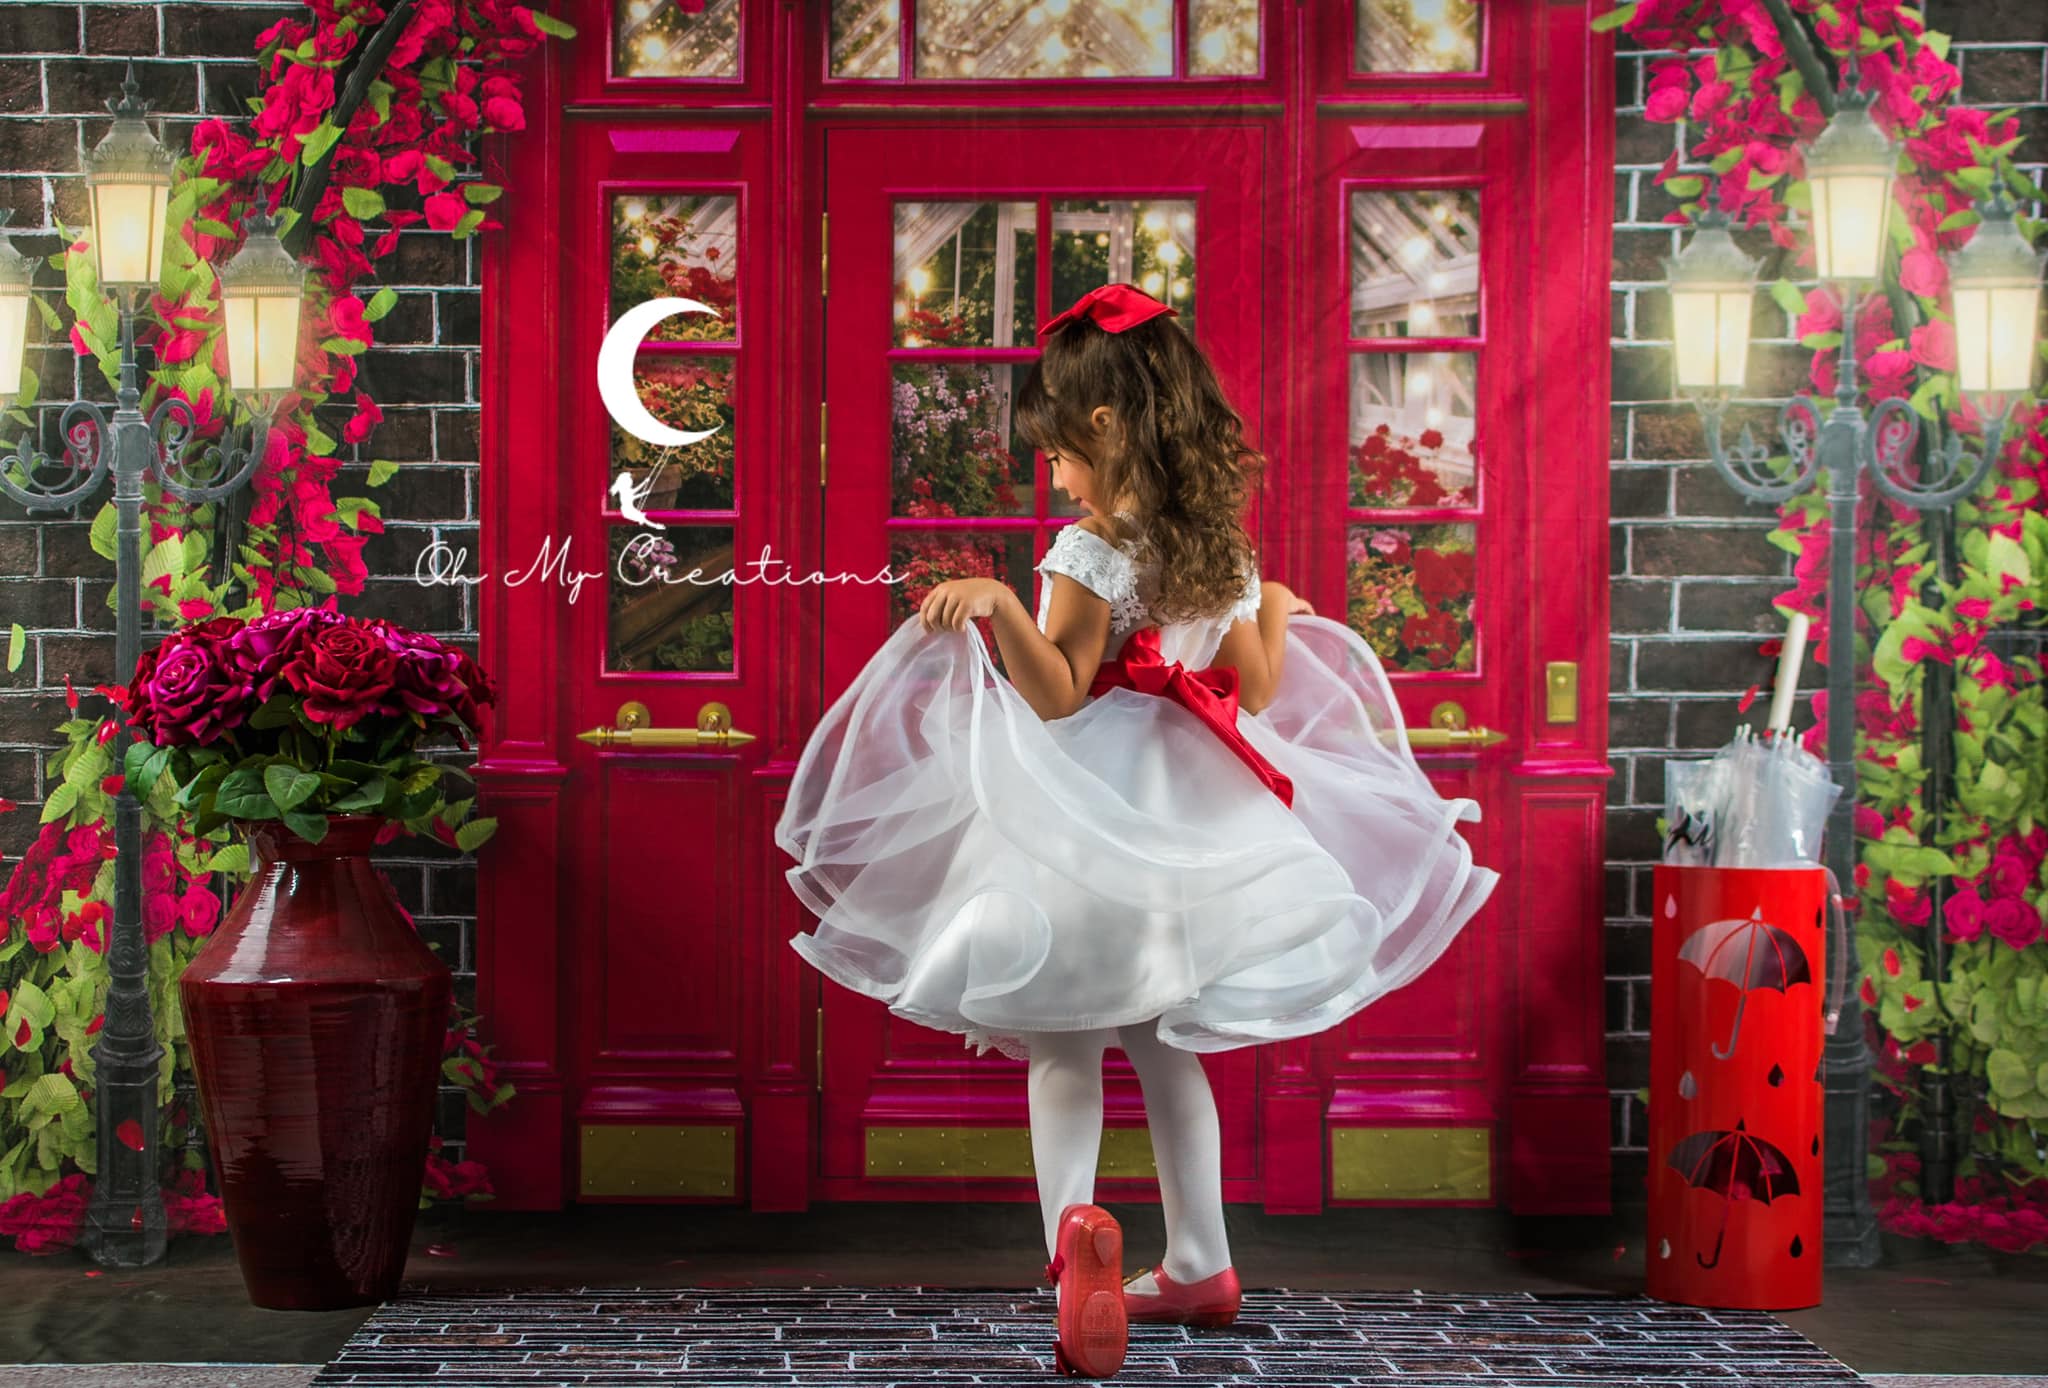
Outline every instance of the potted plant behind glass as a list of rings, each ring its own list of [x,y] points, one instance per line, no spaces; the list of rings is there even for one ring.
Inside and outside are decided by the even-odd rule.
[[[488,839],[495,821],[469,818],[474,795],[448,799],[449,778],[469,784],[466,772],[422,755],[423,746],[442,737],[466,747],[495,691],[468,655],[389,621],[349,619],[329,609],[299,609],[246,620],[222,617],[180,628],[140,659],[124,700],[135,734],[126,771],[146,794],[168,770],[195,835],[235,823],[247,832],[252,874],[227,915],[182,976],[179,993],[224,1213],[252,1301],[262,1307],[313,1309],[379,1303],[397,1289],[419,1200],[451,992],[450,970],[420,938],[367,853],[402,830],[430,834],[465,851]]]

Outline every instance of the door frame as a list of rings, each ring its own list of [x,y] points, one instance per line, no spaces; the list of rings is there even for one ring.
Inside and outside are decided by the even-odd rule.
[[[1471,81],[1422,81],[1343,73],[1350,7],[1264,1],[1265,69],[1258,78],[1200,83],[886,84],[825,79],[825,26],[808,6],[744,0],[753,64],[740,84],[624,83],[595,75],[587,50],[607,41],[600,0],[561,0],[584,37],[544,49],[532,68],[527,131],[483,142],[483,177],[508,187],[499,230],[483,233],[478,571],[499,574],[565,527],[567,499],[548,469],[519,468],[532,440],[560,436],[562,367],[548,353],[564,300],[562,152],[567,125],[582,121],[760,131],[771,145],[771,374],[803,402],[822,399],[823,132],[843,124],[910,127],[978,111],[1049,120],[1081,112],[1104,121],[1234,113],[1269,120],[1268,213],[1280,233],[1314,215],[1314,152],[1319,124],[1378,119],[1519,124],[1532,180],[1530,222],[1545,238],[1530,279],[1527,322],[1543,324],[1545,359],[1584,363],[1584,372],[1532,372],[1528,416],[1543,421],[1545,467],[1526,469],[1531,531],[1567,539],[1517,554],[1508,581],[1566,597],[1528,637],[1545,658],[1576,663],[1580,699],[1572,722],[1547,724],[1540,670],[1500,697],[1532,724],[1511,776],[1521,788],[1507,862],[1568,864],[1556,874],[1517,873],[1498,893],[1516,921],[1503,935],[1503,1024],[1511,1058],[1495,1199],[1522,1213],[1602,1212],[1609,1206],[1609,1096],[1604,1065],[1602,819],[1607,766],[1607,285],[1611,251],[1613,37],[1591,32],[1586,0],[1495,0],[1503,38]],[[499,1209],[558,1208],[576,1196],[569,1009],[557,982],[575,958],[567,918],[585,907],[562,863],[572,824],[563,798],[577,746],[554,676],[567,628],[552,590],[485,583],[477,592],[480,655],[504,688],[476,766],[481,793],[501,827],[477,863],[476,1006],[516,1100],[468,1122],[468,1152],[490,1165]],[[769,838],[806,732],[822,711],[825,630],[820,593],[806,589],[776,610],[772,649],[785,660],[759,762],[741,776],[741,984],[754,1000],[737,1093],[747,1115],[736,1197],[758,1209],[800,1209],[823,1194],[815,1180],[819,982],[786,943],[808,920],[781,877],[784,860]],[[1309,1213],[1330,1198],[1322,1127],[1329,1089],[1310,1039],[1260,1048],[1266,1208]],[[1284,458],[1304,449],[1314,321],[1302,235],[1275,234],[1267,287],[1280,301],[1262,380],[1268,452]],[[823,494],[807,484],[824,440],[808,407],[773,411],[771,445],[787,463],[789,488],[764,537],[795,568],[824,553]],[[1301,517],[1272,509],[1259,539],[1279,566],[1303,560],[1312,535]]]

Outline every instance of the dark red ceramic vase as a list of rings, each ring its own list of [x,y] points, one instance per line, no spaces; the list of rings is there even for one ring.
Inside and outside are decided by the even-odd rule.
[[[211,1156],[238,1261],[253,1305],[282,1309],[333,1309],[381,1302],[395,1292],[403,1273],[420,1195],[451,993],[450,970],[418,936],[368,857],[380,821],[368,816],[336,816],[321,843],[311,844],[277,824],[260,826],[251,834],[252,877],[181,979],[180,993]]]

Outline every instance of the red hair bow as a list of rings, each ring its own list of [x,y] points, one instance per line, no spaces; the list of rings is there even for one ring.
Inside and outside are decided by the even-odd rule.
[[[1117,333],[1161,315],[1179,316],[1176,309],[1155,299],[1126,282],[1098,286],[1084,294],[1068,309],[1052,318],[1038,330],[1037,337],[1043,338],[1073,320],[1082,317],[1090,318],[1107,332]]]

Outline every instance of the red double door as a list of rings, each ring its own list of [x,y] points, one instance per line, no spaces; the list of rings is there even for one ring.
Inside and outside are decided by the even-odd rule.
[[[517,633],[555,702],[534,737],[559,749],[559,772],[503,760],[492,788],[515,799],[501,854],[559,854],[543,901],[532,865],[485,864],[484,912],[551,911],[558,933],[481,935],[480,1004],[548,1064],[531,1064],[528,1114],[471,1121],[480,1154],[538,1173],[520,1146],[554,1141],[559,1164],[511,1188],[513,1205],[569,1199],[725,1199],[782,1209],[821,1199],[1030,1198],[1032,1184],[1023,1066],[890,1016],[880,1004],[819,980],[786,944],[809,920],[787,889],[769,832],[808,729],[933,581],[974,573],[1008,580],[1035,611],[1035,563],[1073,510],[1011,427],[1010,399],[1036,354],[1036,327],[1095,284],[1130,280],[1177,307],[1272,463],[1254,518],[1264,568],[1374,640],[1441,789],[1481,801],[1475,857],[1508,873],[1493,899],[1427,975],[1323,1036],[1206,1057],[1223,1119],[1225,1198],[1292,1212],[1355,1201],[1594,1209],[1606,1203],[1607,1100],[1599,1069],[1600,621],[1575,575],[1604,563],[1604,534],[1580,512],[1532,545],[1564,466],[1539,477],[1530,362],[1544,290],[1531,247],[1526,121],[1326,123],[1308,135],[1309,168],[1286,170],[1278,119],[1029,120],[813,129],[824,216],[792,214],[772,176],[768,128],[704,132],[633,121],[570,127],[559,192],[559,242],[529,252],[564,265],[562,375],[587,372],[608,326],[638,299],[682,294],[715,310],[669,320],[638,349],[637,391],[657,420],[718,436],[670,451],[632,439],[583,385],[562,395],[559,451],[529,458],[578,554],[603,577]],[[1138,1082],[1120,1051],[1109,1054],[1102,1197],[1147,1199],[1154,1169]],[[693,586],[660,577],[746,565],[768,553],[796,574],[905,576],[906,582]],[[508,502],[495,551],[526,557],[549,521]],[[647,526],[627,518],[613,488],[623,474],[644,485]],[[699,742],[618,735],[628,727],[708,730]],[[552,1038],[531,1018],[553,988]]]

